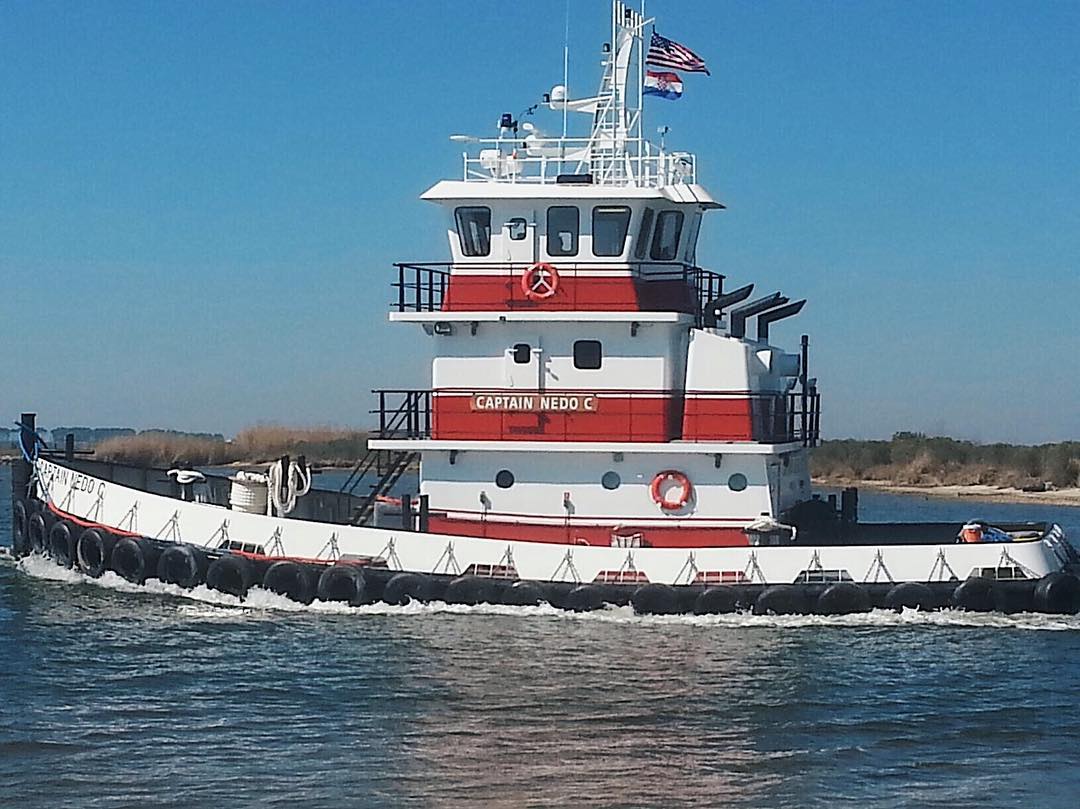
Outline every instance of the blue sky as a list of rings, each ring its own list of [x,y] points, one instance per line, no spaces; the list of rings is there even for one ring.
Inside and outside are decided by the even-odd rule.
[[[0,415],[36,408],[43,423],[150,426],[232,432],[255,422],[367,424],[372,386],[424,386],[428,346],[411,327],[386,323],[393,260],[443,260],[446,251],[435,210],[416,198],[431,183],[461,170],[452,132],[490,133],[500,111],[519,112],[561,79],[564,5],[429,1],[405,3],[7,2],[0,5],[0,336]],[[714,75],[687,77],[683,100],[647,102],[648,127],[669,124],[668,146],[696,151],[706,187],[730,206],[706,223],[698,259],[731,279],[811,299],[802,316],[774,327],[774,337],[793,346],[806,330],[825,399],[824,429],[830,436],[879,437],[907,428],[980,440],[1045,441],[1080,438],[1080,9],[1076,2],[653,2],[659,30],[705,55]],[[571,0],[571,91],[593,93],[608,16],[604,0]]]

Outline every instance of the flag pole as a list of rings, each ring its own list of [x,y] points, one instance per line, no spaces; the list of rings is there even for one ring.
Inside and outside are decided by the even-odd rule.
[[[638,53],[638,122],[638,142],[637,146],[639,155],[638,178],[639,185],[643,185],[644,163],[644,111],[643,92],[645,49],[644,43],[645,7],[646,0],[641,0],[641,13],[637,34],[639,38]]]

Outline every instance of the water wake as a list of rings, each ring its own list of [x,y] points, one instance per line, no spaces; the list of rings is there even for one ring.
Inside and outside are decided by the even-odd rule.
[[[560,620],[731,628],[736,629],[761,628],[803,629],[828,627],[849,628],[919,627],[988,628],[1043,631],[1080,631],[1080,617],[1034,613],[1007,614],[966,612],[957,610],[928,612],[906,609],[899,613],[877,609],[865,613],[837,616],[811,615],[756,615],[746,612],[722,615],[702,615],[643,616],[635,614],[631,607],[610,606],[593,612],[574,613],[544,604],[532,607],[485,604],[473,606],[440,602],[415,602],[402,606],[379,603],[351,607],[343,603],[318,601],[306,606],[255,586],[244,600],[201,585],[190,590],[152,579],[138,586],[109,571],[99,578],[91,578],[76,570],[58,566],[52,559],[35,554],[17,561],[17,569],[32,578],[72,585],[86,585],[124,594],[176,598],[178,614],[195,619],[224,620],[252,619],[280,613],[298,613],[335,615],[419,617],[433,615],[474,615],[532,617]]]

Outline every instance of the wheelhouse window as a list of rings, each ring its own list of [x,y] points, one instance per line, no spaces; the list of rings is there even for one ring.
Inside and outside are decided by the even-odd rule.
[[[507,221],[507,229],[510,240],[522,240],[526,237],[527,229],[527,221],[523,218],[513,218]]]
[[[579,224],[579,209],[574,206],[554,206],[547,209],[547,255],[552,256],[576,256],[578,252]]]
[[[597,256],[621,256],[624,248],[630,220],[630,208],[622,206],[598,206],[593,208],[592,217],[592,244],[593,254]]]
[[[654,231],[650,253],[651,260],[659,261],[671,261],[675,260],[682,231],[684,215],[679,211],[662,211],[657,218],[656,227]]]
[[[654,210],[650,208],[645,208],[642,218],[640,229],[637,236],[634,252],[634,257],[638,260],[644,260],[648,246],[651,229],[654,217]]]
[[[573,348],[574,358],[574,368],[582,370],[595,370],[600,369],[602,362],[602,347],[600,341],[594,340],[579,340],[574,342]]]
[[[455,216],[462,254],[468,257],[486,256],[490,254],[491,220],[491,209],[483,205],[455,208]]]
[[[513,359],[516,364],[528,364],[531,360],[531,348],[529,344],[523,343],[514,344],[512,351]]]
[[[692,218],[687,232],[686,245],[684,253],[684,262],[691,264],[696,264],[696,245],[699,234],[702,218],[702,213],[697,213]]]

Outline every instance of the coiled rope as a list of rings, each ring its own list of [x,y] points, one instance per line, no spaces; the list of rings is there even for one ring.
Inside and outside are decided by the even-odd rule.
[[[311,475],[310,470],[295,463],[289,464],[288,480],[282,481],[282,465],[277,463],[271,465],[268,470],[268,486],[271,503],[278,515],[283,516],[293,512],[298,498],[309,492],[311,485]]]
[[[29,464],[34,465],[39,456],[39,451],[40,447],[46,446],[44,440],[33,430],[28,426],[16,420],[15,424],[20,428],[19,448],[23,458]],[[26,448],[25,441],[27,434],[30,438],[31,450],[28,452]]]

